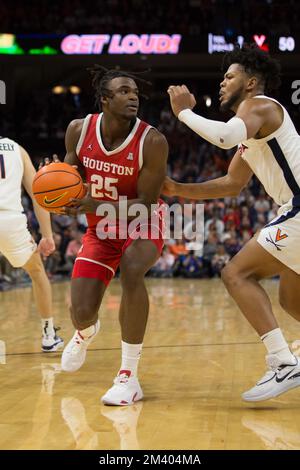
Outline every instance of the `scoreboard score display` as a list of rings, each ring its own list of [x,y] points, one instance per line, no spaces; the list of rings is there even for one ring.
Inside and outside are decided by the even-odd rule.
[[[228,51],[232,50],[234,46],[234,42],[238,43],[241,47],[244,42],[255,42],[259,48],[268,52],[274,53],[289,52],[295,53],[300,52],[296,46],[296,41],[295,37],[291,36],[276,36],[272,35],[268,36],[264,34],[254,34],[248,37],[244,37],[243,35],[237,35],[234,40],[228,41],[224,35],[216,35],[212,33],[208,33],[208,53],[211,54],[215,52],[221,52]]]

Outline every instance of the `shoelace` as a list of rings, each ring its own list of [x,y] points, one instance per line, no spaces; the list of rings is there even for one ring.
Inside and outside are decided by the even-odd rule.
[[[77,333],[74,339],[74,343],[72,347],[71,354],[77,354],[81,348],[85,341],[77,332]]]
[[[128,382],[129,378],[127,374],[120,374],[122,375],[118,375],[114,380],[114,384],[117,385],[126,385]]]
[[[56,334],[57,331],[61,330],[61,327],[54,327],[56,326],[53,327],[54,331],[54,339],[56,340],[58,338]],[[49,338],[50,335],[46,333],[46,328],[44,328],[44,335],[46,339],[50,339]]]
[[[276,375],[281,372],[284,368],[288,366],[292,367],[294,365],[290,364],[278,364],[278,359],[274,358],[270,358],[267,360],[267,364],[269,368],[265,374],[258,382],[258,383],[268,381],[266,380],[271,379],[276,373]]]

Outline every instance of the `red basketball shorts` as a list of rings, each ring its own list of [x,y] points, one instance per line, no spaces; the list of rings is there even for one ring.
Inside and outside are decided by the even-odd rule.
[[[154,224],[152,220],[147,220],[144,224],[140,224],[139,229],[135,231],[129,232],[129,236],[124,239],[117,238],[113,239],[108,238],[100,239],[97,235],[96,228],[88,228],[87,232],[83,238],[83,243],[76,258],[72,274],[72,278],[96,278],[100,280],[107,286],[115,274],[125,251],[135,240],[140,238],[150,240],[156,245],[159,255],[164,247],[164,219],[161,213]],[[143,232],[143,237],[138,235]]]

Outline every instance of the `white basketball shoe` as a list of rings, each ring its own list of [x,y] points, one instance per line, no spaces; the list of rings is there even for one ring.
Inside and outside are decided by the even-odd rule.
[[[95,325],[95,331],[89,338],[85,339],[81,336],[80,331],[76,330],[72,338],[64,349],[61,360],[61,366],[63,371],[74,372],[78,370],[83,364],[85,360],[86,356],[87,348],[96,336],[99,331],[100,327],[100,322],[98,319]]]
[[[54,327],[54,335],[47,334],[47,330],[44,330],[42,338],[42,345],[41,347],[42,351],[47,353],[51,352],[55,352],[63,348],[64,344],[64,340],[55,333],[61,328],[58,328]]]
[[[273,398],[287,391],[300,385],[300,357],[294,356],[295,360],[295,364],[283,364],[276,354],[271,354],[266,356],[267,365],[269,366],[269,370],[266,373],[257,383],[254,387],[242,394],[242,398],[246,401],[251,401],[251,402],[267,400],[268,399]]]
[[[136,376],[131,376],[131,371],[127,370],[121,370],[118,375],[114,380],[114,384],[105,394],[101,399],[102,402],[107,405],[113,405],[122,406],[131,405],[143,398],[143,393],[138,380]]]

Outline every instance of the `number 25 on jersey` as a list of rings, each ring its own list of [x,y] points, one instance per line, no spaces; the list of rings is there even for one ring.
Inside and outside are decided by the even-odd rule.
[[[91,176],[91,196],[95,198],[107,197],[113,200],[118,200],[118,192],[116,186],[118,182],[118,178],[114,178],[106,177],[104,178],[99,175],[95,174]]]

